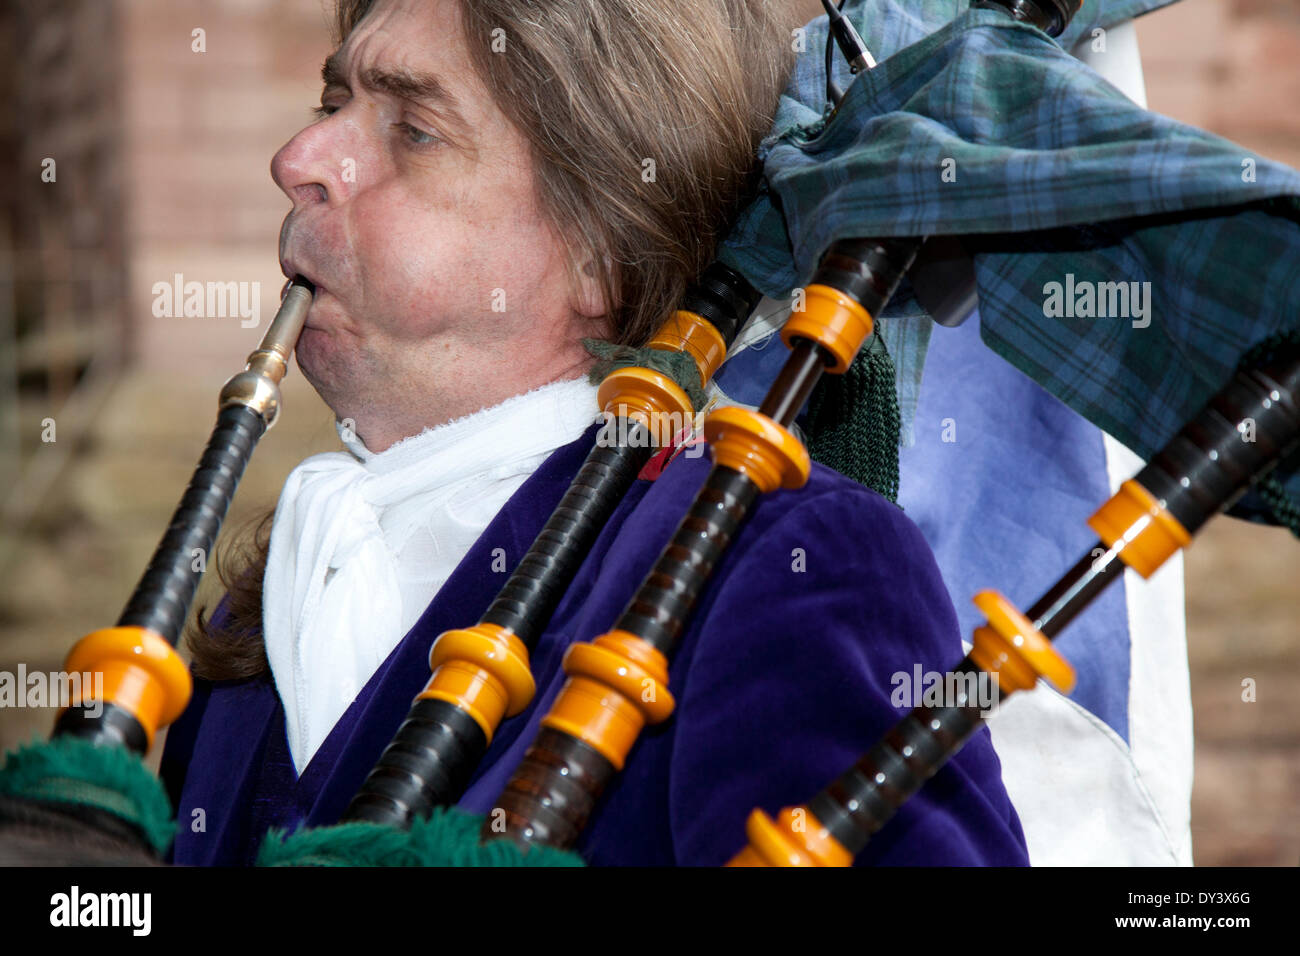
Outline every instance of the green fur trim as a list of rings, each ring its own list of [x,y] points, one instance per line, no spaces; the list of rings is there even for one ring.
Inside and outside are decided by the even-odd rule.
[[[584,347],[597,361],[588,375],[591,384],[600,384],[607,375],[616,370],[627,367],[638,367],[647,368],[671,378],[688,396],[696,413],[707,403],[707,395],[701,383],[699,369],[695,361],[688,353],[652,348],[635,348],[597,339],[585,338],[581,340]]]
[[[439,808],[427,819],[416,820],[408,832],[377,823],[353,822],[320,828],[300,830],[286,837],[283,830],[269,830],[257,857],[257,866],[327,866],[510,867],[573,867],[585,865],[576,854],[543,847],[530,848],[526,853],[509,840],[497,840],[481,846],[478,839],[483,818],[452,808]]]
[[[119,747],[98,746],[76,737],[62,736],[48,741],[37,741],[7,754],[4,767],[0,774],[0,794],[39,802],[74,804],[94,807],[110,813],[136,826],[160,856],[171,845],[176,826],[170,802],[160,781],[144,764],[138,755]]]

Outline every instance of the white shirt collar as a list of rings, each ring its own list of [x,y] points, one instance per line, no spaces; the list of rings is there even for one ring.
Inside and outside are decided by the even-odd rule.
[[[366,682],[416,620],[507,499],[555,449],[576,439],[597,419],[596,388],[583,378],[550,384],[402,440],[380,453],[371,452],[353,432],[335,423],[347,450],[316,455],[299,464],[286,480],[274,518],[263,593],[263,631],[272,672],[285,712],[290,750],[300,773]]]

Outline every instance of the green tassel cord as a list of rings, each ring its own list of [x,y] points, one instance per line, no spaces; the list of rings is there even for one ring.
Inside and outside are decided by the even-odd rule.
[[[174,838],[176,825],[170,802],[160,781],[136,754],[119,747],[101,747],[76,737],[62,736],[52,740],[33,743],[7,754],[4,767],[0,774],[0,794],[17,799],[94,807],[112,814],[136,826],[159,855],[164,854]]]
[[[649,368],[670,378],[685,391],[696,412],[704,407],[707,397],[700,381],[700,373],[695,361],[688,353],[646,347],[635,348],[597,339],[585,338],[581,340],[585,349],[597,360],[589,374],[590,384],[599,385],[607,375],[616,370],[627,367]]]
[[[479,835],[484,818],[452,808],[438,808],[426,819],[415,820],[408,832],[377,823],[354,822],[313,829],[300,830],[286,837],[283,830],[270,830],[259,851],[256,865],[265,867],[312,866],[331,867],[366,866],[437,867],[581,867],[585,863],[575,854],[544,847],[534,847],[525,852],[508,839],[479,844]]]
[[[844,375],[824,375],[810,398],[807,422],[808,449],[812,459],[828,466],[896,503],[899,489],[899,449],[901,430],[901,416],[897,396],[895,367],[880,335],[873,334]]]
[[[901,426],[894,364],[880,336],[872,335],[844,376],[825,376],[811,395],[807,428],[810,457],[876,491],[896,504],[899,484],[899,445]],[[588,377],[596,385],[611,372],[624,367],[646,367],[665,375],[682,387],[698,411],[707,401],[694,360],[688,354],[649,348],[634,348],[589,338],[581,343],[597,360]]]

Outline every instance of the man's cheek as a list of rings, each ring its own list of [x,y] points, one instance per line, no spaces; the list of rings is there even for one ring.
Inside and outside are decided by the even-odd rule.
[[[347,340],[351,337],[341,336],[333,332],[307,328],[301,333],[296,349],[298,362],[306,377],[315,385],[333,388],[344,387],[356,374],[361,363],[354,344],[349,350]]]

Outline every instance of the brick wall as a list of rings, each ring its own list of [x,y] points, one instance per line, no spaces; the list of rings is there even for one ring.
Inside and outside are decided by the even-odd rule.
[[[1293,0],[1184,0],[1137,21],[1150,109],[1233,140],[1265,156],[1300,168],[1300,5]]]
[[[273,153],[308,121],[308,108],[319,102],[319,64],[330,50],[324,5],[318,0],[230,0],[220,3],[191,0],[133,0],[123,5],[125,46],[124,88],[129,216],[131,313],[140,329],[140,356],[147,361],[185,360],[198,367],[228,368],[253,347],[260,332],[243,328],[238,318],[156,318],[151,314],[152,284],[182,273],[187,280],[260,282],[262,330],[276,308],[282,283],[277,260],[277,231],[290,203],[270,179],[269,166]],[[204,52],[194,51],[193,30],[204,29]]]

